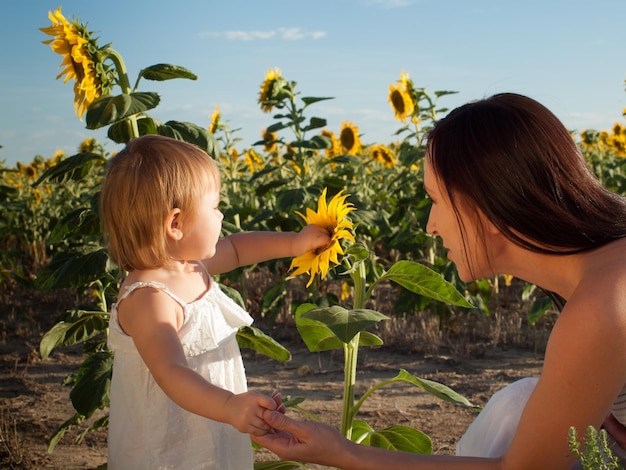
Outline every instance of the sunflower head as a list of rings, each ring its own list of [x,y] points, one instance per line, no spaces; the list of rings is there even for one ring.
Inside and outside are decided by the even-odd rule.
[[[269,153],[273,152],[277,149],[278,137],[276,133],[270,132],[266,129],[264,129],[261,134],[265,151]]]
[[[341,128],[339,139],[340,145],[343,153],[350,155],[359,155],[362,149],[359,134],[359,130],[357,126],[350,122],[343,122]]]
[[[325,187],[318,201],[318,208],[317,212],[307,208],[306,215],[297,212],[307,223],[317,225],[326,229],[330,237],[330,241],[326,246],[315,249],[293,259],[290,268],[293,272],[293,276],[309,272],[310,276],[307,287],[311,285],[316,274],[320,272],[320,278],[324,278],[328,272],[331,264],[336,265],[340,263],[338,256],[345,254],[340,243],[344,239],[354,242],[354,237],[352,233],[353,225],[347,215],[356,208],[346,201],[348,194],[343,194],[343,190],[338,193],[327,204],[326,197],[327,190]]]
[[[293,85],[288,82],[281,74],[280,70],[277,68],[269,69],[261,86],[258,102],[261,106],[262,112],[271,112],[274,106],[281,106],[281,102],[286,98],[293,97],[293,93],[292,89]]]
[[[388,99],[391,104],[395,117],[405,123],[406,118],[414,113],[414,104],[411,96],[404,87],[405,86],[401,85],[389,85],[389,95]]]
[[[339,141],[333,132],[327,129],[325,129],[320,132],[320,136],[324,138],[328,143],[328,145],[325,150],[325,154],[327,158],[331,159],[336,156],[341,154],[340,143]]]
[[[58,67],[63,70],[58,74],[57,79],[64,77],[64,84],[71,79],[74,79],[75,107],[76,115],[81,119],[91,103],[101,96],[109,94],[114,84],[114,77],[109,66],[104,63],[109,45],[99,48],[97,43],[97,39],[92,37],[92,33],[88,31],[86,25],[76,20],[69,21],[63,16],[60,7],[53,12],[49,12],[49,18],[53,24],[49,27],[39,29],[44,33],[54,38],[42,42],[51,46],[53,51],[63,57],[62,64]]]
[[[395,164],[396,160],[395,157],[389,148],[382,144],[378,144],[371,147],[370,152],[372,159],[378,161],[388,168],[392,168]]]
[[[248,166],[251,173],[261,170],[264,166],[264,161],[253,149],[249,149],[244,153],[245,160]]]
[[[221,115],[219,110],[219,106],[216,106],[215,110],[212,115],[211,118],[211,122],[208,130],[210,134],[214,135],[217,132],[221,125]]]

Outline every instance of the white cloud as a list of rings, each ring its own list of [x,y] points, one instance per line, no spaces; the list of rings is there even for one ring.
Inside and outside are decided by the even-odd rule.
[[[319,39],[324,37],[328,34],[323,31],[319,31],[307,32],[297,27],[282,27],[275,30],[261,31],[235,31],[213,32],[200,32],[199,35],[202,38],[211,38],[231,40],[239,40],[243,41],[262,40],[277,38],[284,40],[288,40]]]

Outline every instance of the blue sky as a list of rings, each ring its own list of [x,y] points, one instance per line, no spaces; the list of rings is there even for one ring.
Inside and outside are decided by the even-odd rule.
[[[180,80],[158,83],[143,80],[139,90],[159,92],[162,103],[149,114],[158,119],[188,121],[207,127],[216,104],[241,140],[239,148],[251,145],[273,118],[261,111],[257,103],[259,88],[268,69],[278,67],[287,79],[297,81],[301,96],[331,96],[335,99],[310,106],[311,114],[328,119],[328,128],[337,132],[343,120],[351,121],[359,127],[364,143],[391,142],[399,126],[387,101],[388,87],[405,70],[417,85],[430,91],[453,90],[460,93],[442,98],[440,104],[452,108],[471,100],[507,90],[528,95],[547,105],[572,130],[610,128],[614,122],[624,122],[621,114],[626,105],[626,51],[623,34],[626,5],[624,0],[335,0],[298,1],[110,0],[106,2],[29,0],[17,2],[0,19],[1,58],[0,89],[0,158],[9,167],[19,160],[29,163],[35,155],[51,156],[58,148],[72,155],[83,138],[95,137],[110,150],[118,148],[100,131],[88,131],[74,114],[72,85],[55,79],[62,58],[41,42],[48,38],[37,28],[50,26],[47,12],[61,6],[65,18],[81,18],[99,38],[100,44],[111,43],[124,59],[133,83],[140,69],[160,62],[184,66],[200,76],[197,81]]]

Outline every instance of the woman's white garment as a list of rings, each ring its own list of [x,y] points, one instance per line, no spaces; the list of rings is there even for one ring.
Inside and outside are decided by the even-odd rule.
[[[538,377],[528,377],[512,383],[495,393],[489,400],[486,405],[458,442],[455,454],[463,456],[492,457],[500,457],[506,452],[514,436],[523,410],[538,381]],[[611,451],[620,458],[621,465],[626,464],[626,451],[619,446],[609,434],[608,441]],[[612,410],[624,402],[626,391],[626,386],[617,398]],[[581,468],[578,463],[571,468],[576,469]]]
[[[185,303],[161,283],[141,282],[130,285],[112,307],[108,345],[114,353],[108,444],[108,470],[173,469],[193,470],[197,469],[244,470],[253,468],[252,448],[249,436],[238,432],[234,427],[193,414],[181,408],[168,398],[156,383],[139,355],[132,339],[120,327],[117,316],[117,306],[135,289],[150,287],[165,292],[184,308],[184,323],[178,333],[190,368],[197,372],[214,385],[238,393],[246,392],[247,386],[243,363],[235,335],[240,327],[252,324],[252,318],[231,299],[223,293],[211,278],[209,290],[195,302]]]

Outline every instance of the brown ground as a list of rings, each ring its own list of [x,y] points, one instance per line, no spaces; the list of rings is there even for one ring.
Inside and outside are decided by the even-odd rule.
[[[81,360],[80,349],[57,351],[44,362],[38,358],[37,350],[40,337],[54,322],[54,310],[59,308],[59,295],[33,294],[19,298],[10,294],[3,294],[0,304],[0,469],[94,469],[106,462],[106,432],[102,430],[89,434],[80,445],[73,442],[76,433],[66,435],[51,455],[46,452],[48,438],[74,413],[68,398],[69,389],[61,385],[64,378],[76,370]],[[432,326],[429,319],[397,320],[377,332],[385,341],[386,347],[360,350],[356,390],[358,396],[376,382],[395,376],[401,367],[414,375],[444,383],[481,406],[494,391],[519,378],[538,374],[541,364],[541,354],[533,351],[533,346],[540,351],[546,332],[535,330],[521,334],[519,330],[520,318],[511,314],[497,314],[487,319],[474,317],[443,332]],[[268,332],[288,347],[294,356],[290,362],[282,364],[250,351],[243,351],[250,388],[265,392],[280,390],[284,396],[302,396],[307,399],[301,406],[321,417],[323,421],[337,425],[340,417],[343,377],[342,352],[311,353],[288,332],[294,328],[283,324]],[[431,436],[435,453],[454,453],[454,445],[474,416],[474,412],[443,402],[412,386],[395,384],[378,391],[366,401],[359,416],[376,429],[392,424],[403,424],[420,430]],[[257,461],[275,459],[268,451],[256,451]],[[451,334],[455,329],[472,330],[472,338]],[[60,296],[64,302],[72,301],[70,292]],[[479,338],[478,329],[485,333]]]

